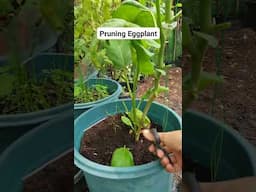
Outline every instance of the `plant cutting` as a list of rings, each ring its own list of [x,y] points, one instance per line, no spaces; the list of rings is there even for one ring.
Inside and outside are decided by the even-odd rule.
[[[159,27],[161,32],[161,38],[158,42],[151,40],[130,40],[125,41],[109,40],[104,42],[107,50],[107,54],[111,55],[112,61],[117,62],[119,57],[114,55],[125,55],[121,61],[131,66],[132,74],[133,90],[129,85],[129,81],[126,74],[122,76],[126,80],[131,99],[111,102],[93,108],[79,116],[75,121],[75,163],[84,173],[90,191],[97,192],[102,190],[114,192],[121,191],[171,191],[172,175],[167,173],[161,166],[154,156],[147,152],[147,147],[151,143],[139,135],[142,128],[157,128],[163,131],[169,131],[181,128],[181,121],[177,114],[165,106],[154,102],[154,100],[160,92],[169,90],[159,84],[161,75],[162,77],[165,73],[164,54],[166,45],[166,40],[165,36],[168,31],[174,29],[169,25],[173,19],[168,17],[171,9],[170,1],[166,0],[164,5],[160,1],[156,1],[155,6],[151,7],[154,11],[143,5],[135,1],[124,1],[113,13],[113,18],[105,22],[102,26],[107,26],[126,27],[130,26],[137,27]],[[138,78],[140,74],[150,75],[154,77],[154,86],[140,99],[136,99],[136,91],[138,84]],[[161,4],[165,9],[166,18],[161,18]],[[120,53],[115,53],[115,46],[119,48]],[[121,163],[126,161],[125,165]],[[158,178],[162,178],[160,182]]]
[[[230,24],[226,23],[214,24],[212,17],[212,0],[194,0],[192,1],[183,1],[184,20],[183,25],[183,48],[188,51],[188,52],[191,57],[191,64],[189,74],[186,74],[183,80],[183,120],[185,133],[183,139],[184,143],[183,148],[185,158],[185,171],[192,171],[200,181],[207,181],[224,180],[249,175],[255,175],[255,167],[252,162],[255,161],[255,155],[253,150],[249,143],[243,139],[234,131],[223,124],[205,115],[187,110],[190,105],[198,96],[205,89],[212,85],[218,84],[223,82],[223,77],[217,74],[206,72],[203,68],[203,59],[209,46],[217,48],[218,42],[214,35],[223,30],[229,28]],[[242,153],[244,158],[239,160],[235,158],[237,151],[234,154],[231,147],[234,148],[239,149],[239,153]],[[241,167],[239,164],[247,165],[249,167]]]

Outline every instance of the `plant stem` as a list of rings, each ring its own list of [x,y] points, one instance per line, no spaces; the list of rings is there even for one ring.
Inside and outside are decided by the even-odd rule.
[[[133,121],[137,122],[136,105],[136,97],[137,87],[139,75],[139,65],[137,60],[135,67],[135,71],[133,79],[133,85],[132,100],[132,109]],[[136,135],[139,133],[140,135],[140,130],[137,130],[141,128],[135,127],[135,130],[136,130],[135,135],[135,140],[138,141],[139,139],[140,138]],[[135,124],[136,127],[136,123]]]
[[[157,19],[157,24],[160,30],[160,41],[161,45],[158,56],[158,60],[156,68],[163,69],[165,68],[163,59],[164,60],[165,42],[165,38],[162,26],[161,19],[160,4],[160,0],[156,0]],[[161,73],[160,72],[156,72],[156,76],[154,80],[154,87],[152,91],[151,95],[150,95],[143,112],[143,115],[142,122],[144,122],[146,116],[157,94],[156,92],[158,91],[161,75]],[[166,15],[168,11],[169,13],[170,11],[170,6],[166,6]],[[166,3],[168,4],[172,1],[170,0],[166,0]],[[168,17],[167,15],[166,19],[170,19]]]
[[[202,62],[205,52],[206,51],[208,46],[208,42],[205,40],[199,37],[194,37],[196,38],[195,42],[192,41],[192,37],[190,32],[186,28],[186,34],[184,34],[188,40],[189,41],[186,45],[190,53],[192,62],[191,77],[191,88],[188,92],[184,97],[183,101],[183,112],[185,111],[196,97],[198,92],[198,85],[200,80],[200,76],[202,68]],[[212,18],[212,4],[211,0],[200,0],[200,18],[199,23],[201,32],[204,33],[211,34],[213,28],[211,20]]]

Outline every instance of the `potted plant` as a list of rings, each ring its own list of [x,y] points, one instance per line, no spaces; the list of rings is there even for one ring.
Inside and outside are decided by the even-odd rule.
[[[183,34],[183,48],[188,51],[191,57],[191,68],[190,73],[185,75],[183,79],[183,129],[185,133],[183,136],[184,145],[183,143],[184,159],[190,159],[184,163],[186,170],[195,171],[196,177],[203,181],[207,180],[210,181],[230,179],[243,176],[256,175],[255,158],[255,151],[249,143],[239,136],[237,132],[229,128],[225,125],[203,114],[187,110],[194,99],[196,99],[199,93],[211,85],[223,82],[223,78],[215,74],[209,73],[203,70],[202,62],[208,46],[216,47],[219,44],[213,35],[220,31],[228,28],[231,24],[227,23],[213,24],[212,17],[212,0],[199,0],[197,1],[184,1],[183,4],[184,11]],[[193,12],[191,7],[197,7],[198,12]],[[236,158],[238,153],[242,155],[243,158]],[[233,150],[235,147],[236,151]]]
[[[146,159],[137,161],[138,154],[148,154],[146,144],[146,140],[141,137],[140,133],[141,129],[159,126],[162,131],[176,130],[181,128],[181,119],[175,112],[163,105],[154,102],[157,94],[168,89],[159,85],[160,77],[165,74],[164,53],[166,42],[161,16],[160,7],[161,3],[157,0],[155,4],[156,17],[150,9],[135,1],[124,1],[120,7],[114,13],[114,18],[105,22],[102,26],[127,26],[131,25],[139,27],[136,20],[145,26],[156,26],[160,28],[161,34],[160,45],[154,41],[143,41],[139,40],[125,41],[119,41],[118,43],[128,47],[127,52],[131,54],[132,61],[133,79],[133,91],[129,86],[129,80],[126,78],[127,85],[131,99],[112,102],[93,108],[79,116],[75,121],[75,145],[74,150],[75,160],[75,164],[83,171],[90,191],[97,192],[104,190],[113,192],[124,191],[163,191],[170,192],[172,185],[172,174],[168,174],[161,166],[158,160],[155,160],[152,155]],[[137,83],[139,74],[145,74],[154,76],[154,86],[140,99],[136,99],[136,95]],[[165,26],[169,26],[172,21],[169,14],[171,9],[171,1],[167,0],[165,8]],[[87,141],[91,143],[103,143],[103,147],[109,148],[107,151],[103,149],[104,152],[98,153],[93,146],[88,146]],[[121,155],[122,160],[114,156],[116,150],[127,155]],[[121,133],[123,134],[120,144],[116,143]],[[135,146],[141,146],[140,150],[135,153]],[[153,52],[149,51],[149,47],[152,48],[158,51]],[[156,63],[154,64],[151,59],[155,57]],[[97,160],[91,160],[96,156],[100,158]],[[142,15],[147,19],[140,20]],[[115,166],[130,166],[128,167],[113,167]],[[112,136],[104,136],[107,133]],[[105,143],[104,140],[112,140]],[[118,42],[114,41],[109,44]],[[136,166],[131,166],[135,163]],[[105,156],[104,159],[101,155]]]
[[[120,2],[119,0],[113,1],[107,1],[97,0],[93,1],[89,0],[82,0],[76,2],[75,7],[75,21],[74,46],[75,50],[74,54],[75,58],[75,70],[77,79],[75,80],[74,93],[75,104],[74,105],[74,114],[75,118],[79,116],[82,112],[87,110],[100,104],[118,99],[119,95],[121,94],[122,90],[121,86],[116,81],[109,79],[101,78],[97,79],[98,70],[100,71],[108,64],[108,60],[106,58],[104,49],[99,49],[101,46],[97,40],[94,32],[102,23],[111,17],[111,12]],[[93,73],[88,72],[91,68]],[[85,26],[90,26],[90,28],[83,27]]]
[[[114,80],[101,78],[94,78],[88,79],[84,81],[81,76],[81,79],[76,82],[74,86],[74,97],[75,101],[74,108],[74,117],[77,118],[80,114],[89,109],[98,105],[99,105],[112,101],[117,100],[122,91],[122,88],[120,84]]]
[[[42,39],[35,34],[39,34],[43,35],[42,31],[38,32],[41,28],[34,27],[38,25],[33,22],[28,27],[32,27],[34,34],[30,37],[34,43],[31,49],[23,49],[30,53],[23,54],[19,54],[18,48],[13,45],[15,38],[12,36],[7,36],[10,44],[14,46],[10,48],[9,53],[12,59],[4,59],[0,66],[0,75],[1,81],[6,82],[1,88],[1,118],[0,128],[1,136],[0,153],[12,142],[20,136],[37,125],[54,117],[60,112],[70,109],[72,105],[68,103],[73,95],[72,86],[73,88],[73,73],[71,72],[73,68],[73,56],[65,54],[48,53],[42,54],[38,54],[43,50],[47,49],[52,46],[52,43],[40,44]],[[43,5],[33,4],[33,6],[28,3],[26,7],[24,4],[24,9],[32,11],[38,10]],[[54,25],[50,25],[50,21],[40,14],[40,17],[36,17],[36,19],[43,19],[43,25],[49,25],[52,31],[54,29]],[[13,18],[13,22],[8,25],[11,34],[15,22],[21,18],[18,14],[18,18]],[[21,11],[22,15],[26,14],[25,10]],[[55,21],[59,19],[59,17],[55,17]]]

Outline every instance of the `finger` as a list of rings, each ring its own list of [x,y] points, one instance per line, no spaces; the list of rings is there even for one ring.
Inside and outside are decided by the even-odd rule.
[[[146,139],[150,141],[154,141],[154,137],[152,133],[151,133],[149,129],[146,129],[142,130],[143,135]]]
[[[148,147],[148,149],[150,152],[155,154],[156,150],[155,146],[152,144]]]
[[[176,172],[175,171],[175,169],[171,164],[167,164],[165,167],[166,171],[172,173]]]
[[[163,167],[165,167],[169,164],[170,164],[169,160],[165,155],[161,160],[161,165],[162,163]]]
[[[158,158],[162,159],[165,155],[163,151],[161,149],[157,149],[156,153],[158,157]]]

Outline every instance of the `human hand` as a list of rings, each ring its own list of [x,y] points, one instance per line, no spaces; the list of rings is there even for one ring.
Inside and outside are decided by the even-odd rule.
[[[167,171],[171,173],[180,171],[182,168],[182,133],[179,129],[179,131],[174,131],[168,132],[158,133],[160,137],[161,142],[161,146],[169,153],[173,155],[170,155],[172,162],[172,164],[169,160],[166,156],[162,149],[156,149],[155,145],[153,144],[149,146],[149,151],[156,155],[161,161],[161,163],[166,170]],[[142,132],[145,138],[149,140],[150,141],[154,141],[154,137],[152,134],[149,129],[144,129]]]

